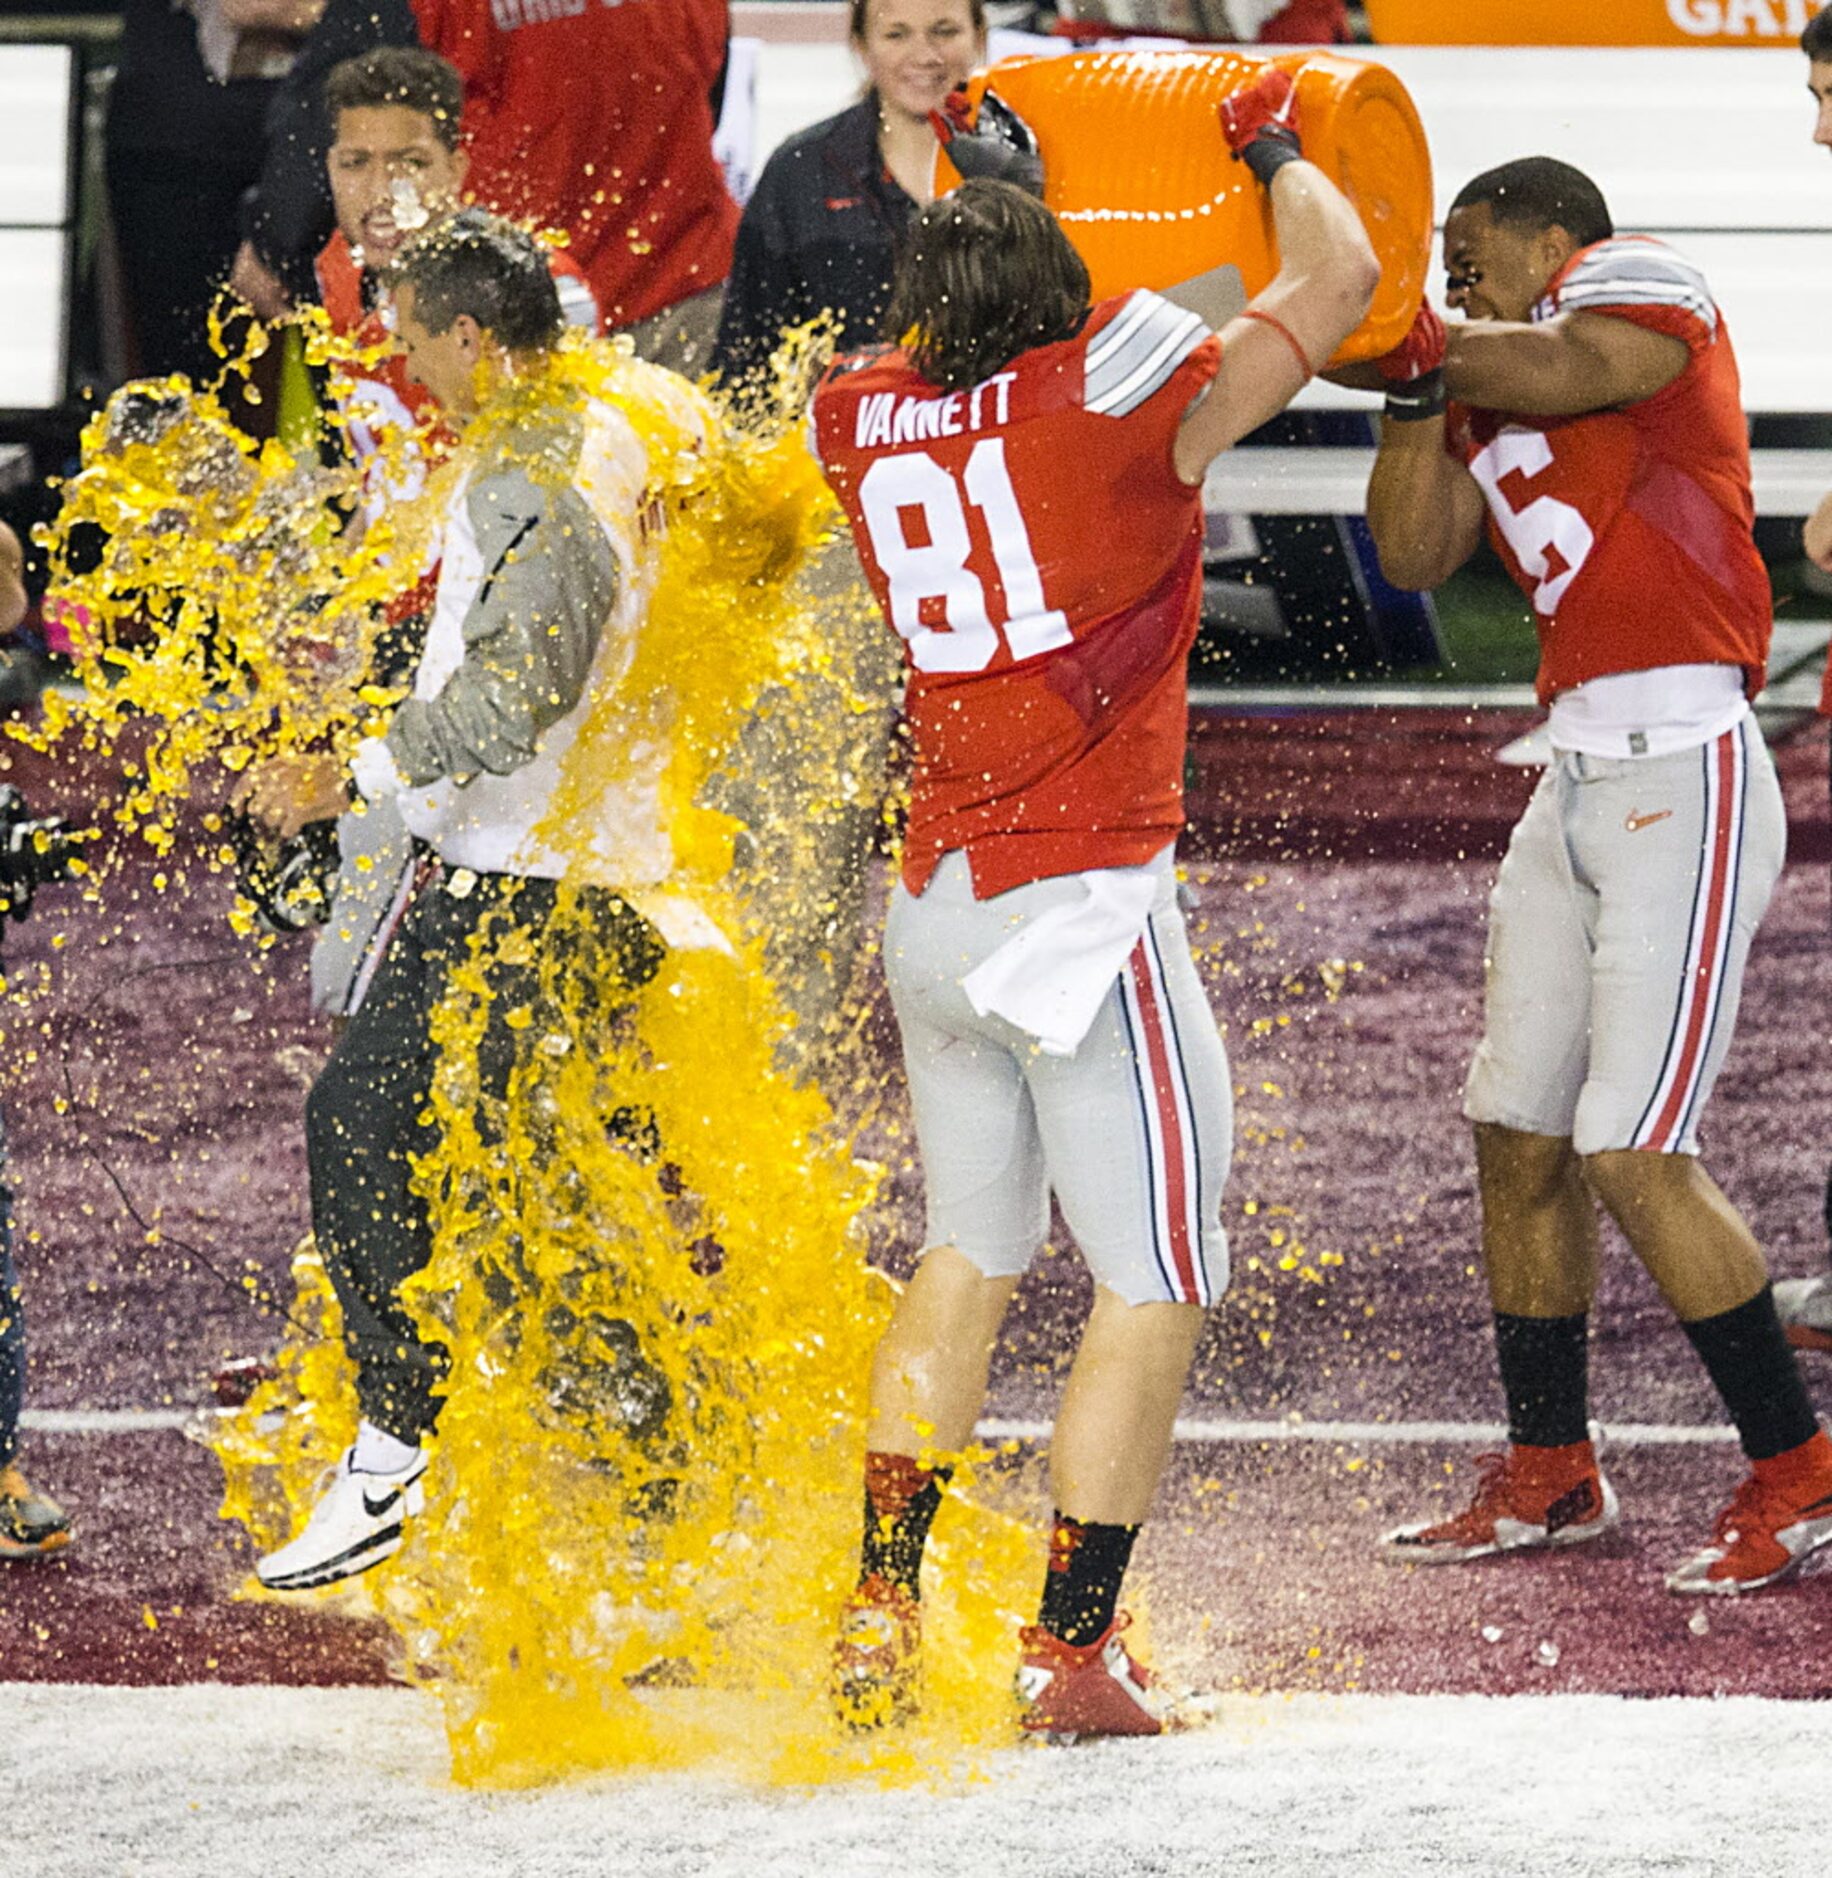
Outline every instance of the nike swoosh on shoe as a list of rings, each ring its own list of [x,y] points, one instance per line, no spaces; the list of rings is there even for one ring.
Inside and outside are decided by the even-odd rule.
[[[1601,1512],[1601,1499],[1592,1481],[1586,1479],[1552,1502],[1547,1509],[1544,1524],[1548,1536],[1572,1525],[1583,1523]]]
[[[364,1538],[331,1558],[288,1574],[260,1581],[269,1589],[278,1590],[311,1588],[368,1569],[370,1565],[382,1562],[387,1553],[368,1560],[368,1564],[356,1563],[385,1546],[398,1546],[404,1528],[398,1523]]]

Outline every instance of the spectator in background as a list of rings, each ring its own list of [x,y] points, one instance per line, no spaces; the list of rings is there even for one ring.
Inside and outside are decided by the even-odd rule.
[[[70,1519],[57,1503],[32,1488],[16,1463],[25,1371],[24,1321],[20,1288],[11,1257],[11,1194],[4,1182],[4,1125],[0,1120],[0,1562],[38,1557],[63,1548],[71,1538]],[[11,528],[0,522],[0,635],[16,630],[27,612],[21,545]],[[4,923],[9,902],[5,871],[0,866],[0,924]]]
[[[768,159],[741,221],[712,364],[727,386],[737,386],[766,367],[784,331],[826,310],[837,318],[837,349],[853,350],[878,340],[896,265],[914,217],[933,197],[932,175],[938,142],[929,117],[985,57],[986,18],[984,0],[850,0],[850,41],[868,80],[865,96],[846,110],[790,138]]]
[[[209,349],[207,310],[227,278],[236,249],[238,203],[260,169],[263,119],[281,74],[322,8],[323,0],[192,0],[182,9],[171,0],[123,0],[122,44],[106,117],[106,180],[131,333],[130,366],[136,374],[184,373],[196,380],[211,378],[220,365]]]
[[[247,239],[237,259],[236,282],[255,309],[272,318],[312,292],[312,261],[330,235],[333,218],[323,175],[328,129],[317,93],[330,66],[374,45],[420,45],[450,60],[463,79],[467,192],[501,214],[562,231],[611,329],[629,331],[646,356],[691,372],[705,361],[739,216],[711,145],[730,25],[726,0],[625,0],[618,6],[562,7],[537,0],[330,0],[270,121],[265,163],[245,221]]]

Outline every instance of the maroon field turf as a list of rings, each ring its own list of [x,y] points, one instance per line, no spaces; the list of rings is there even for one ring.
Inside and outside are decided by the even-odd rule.
[[[1192,742],[1191,928],[1226,1034],[1237,1084],[1239,1151],[1227,1202],[1237,1281],[1207,1334],[1186,1412],[1193,1418],[1480,1422],[1500,1417],[1475,1254],[1474,1177],[1457,1095],[1478,1019],[1484,901],[1497,857],[1535,776],[1495,765],[1492,753],[1530,721],[1514,714],[1358,712],[1201,715]],[[59,889],[5,939],[8,969],[31,1002],[8,1006],[4,1087],[32,1341],[30,1404],[41,1409],[194,1406],[219,1362],[275,1340],[259,1301],[283,1292],[288,1250],[307,1224],[300,1104],[328,1037],[306,1009],[301,943],[256,954],[227,929],[227,886],[201,869],[160,894],[141,855],[90,905]],[[1799,1646],[1827,1622],[1832,1573],[1706,1618],[1660,1592],[1659,1572],[1702,1537],[1739,1473],[1734,1447],[1632,1448],[1609,1461],[1630,1520],[1623,1534],[1584,1554],[1430,1572],[1379,1567],[1368,1544],[1385,1523],[1442,1505],[1467,1481],[1470,1446],[1183,1443],[1140,1563],[1160,1659],[1198,1687],[1832,1694],[1822,1653]],[[322,1613],[232,1603],[247,1551],[215,1518],[215,1464],[172,1432],[73,1435],[29,1434],[26,1460],[80,1515],[81,1543],[64,1561],[0,1570],[0,1660],[9,1679],[375,1681],[388,1675],[387,1637]],[[1794,857],[1754,951],[1738,1041],[1707,1120],[1706,1160],[1786,1273],[1813,1271],[1826,1255],[1820,1204],[1832,1143],[1825,740],[1809,729],[1780,743]],[[1638,1267],[1612,1242],[1593,1355],[1597,1413],[1609,1422],[1694,1423],[1717,1419],[1702,1374]],[[995,1414],[1047,1416],[1088,1288],[1066,1255],[1027,1279],[995,1379]],[[36,801],[79,809],[96,776],[13,754],[12,774]],[[892,1236],[916,1231],[916,1183],[907,1168],[896,1181]],[[1806,1358],[1821,1405],[1832,1409],[1832,1360]]]

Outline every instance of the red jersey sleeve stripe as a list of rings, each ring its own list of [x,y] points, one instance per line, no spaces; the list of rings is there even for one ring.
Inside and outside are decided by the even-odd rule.
[[[1143,293],[1136,297],[1145,304],[1142,316],[1135,320],[1122,314],[1128,331],[1112,345],[1103,346],[1104,334],[1090,347],[1083,407],[1096,416],[1123,417],[1139,407],[1164,386],[1209,332],[1199,316]]]
[[[1607,306],[1676,305],[1695,315],[1710,331],[1716,331],[1719,315],[1706,280],[1698,268],[1671,249],[1646,241],[1609,242],[1580,259],[1550,297],[1556,310],[1565,311]]]

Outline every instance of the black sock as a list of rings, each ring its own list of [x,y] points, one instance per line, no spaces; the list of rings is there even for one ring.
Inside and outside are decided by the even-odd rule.
[[[1774,1305],[1772,1286],[1767,1284],[1757,1295],[1735,1309],[1682,1325],[1738,1431],[1744,1451],[1752,1461],[1770,1459],[1811,1439],[1819,1425]]]
[[[1588,1440],[1588,1316],[1528,1317],[1496,1312],[1494,1319],[1499,1366],[1507,1404],[1510,1441],[1520,1446],[1561,1447]]]
[[[867,1455],[861,1567],[861,1580],[878,1577],[913,1598],[919,1597],[921,1564],[928,1534],[952,1469],[928,1469],[910,1457],[874,1452]]]
[[[1075,1521],[1057,1511],[1051,1540],[1050,1559],[1039,1615],[1040,1626],[1069,1645],[1082,1646],[1096,1641],[1113,1622],[1119,1591],[1140,1527]]]

